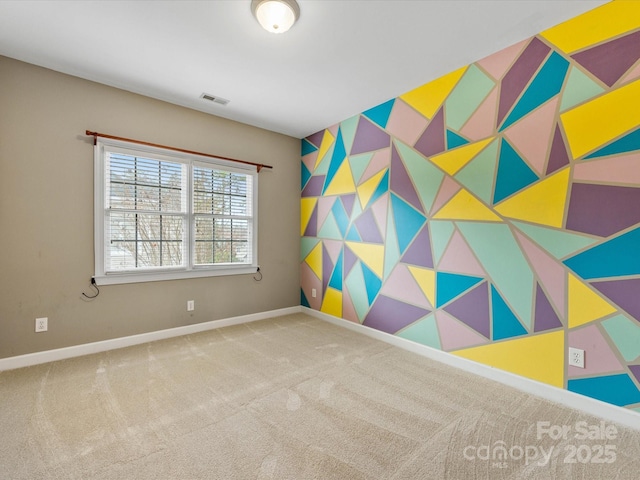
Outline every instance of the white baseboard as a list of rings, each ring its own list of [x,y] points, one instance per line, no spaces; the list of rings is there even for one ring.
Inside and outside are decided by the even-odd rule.
[[[527,393],[558,403],[562,405],[640,431],[640,413],[573,392],[530,379],[482,364],[393,335],[339,318],[305,307],[301,307],[301,311],[314,317],[368,336],[431,359],[501,383]]]
[[[283,315],[297,313],[301,311],[299,306],[295,306],[281,309],[211,321],[168,329],[79,345],[0,359],[0,371],[10,370],[60,360],[122,348],[184,335],[235,325],[257,321]]]

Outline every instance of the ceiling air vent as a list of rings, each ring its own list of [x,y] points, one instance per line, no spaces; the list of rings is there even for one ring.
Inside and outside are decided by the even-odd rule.
[[[203,93],[200,98],[209,101],[222,105],[227,105],[229,102],[229,100],[213,95],[205,93]]]

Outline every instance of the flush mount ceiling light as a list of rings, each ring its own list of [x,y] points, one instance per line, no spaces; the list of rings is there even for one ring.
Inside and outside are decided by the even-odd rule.
[[[296,0],[252,0],[251,9],[253,14],[264,29],[272,33],[283,33],[290,29],[300,16],[300,10]]]

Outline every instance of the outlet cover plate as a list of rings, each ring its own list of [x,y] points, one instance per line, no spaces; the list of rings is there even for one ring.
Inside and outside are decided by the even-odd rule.
[[[572,347],[569,347],[569,365],[580,368],[584,368],[584,350]]]
[[[40,318],[36,318],[35,321],[35,332],[46,332],[48,329],[48,317],[42,317]]]

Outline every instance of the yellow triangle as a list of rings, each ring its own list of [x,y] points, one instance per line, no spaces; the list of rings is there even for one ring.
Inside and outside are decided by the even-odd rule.
[[[564,384],[564,366],[565,362],[564,343],[565,332],[561,330],[555,332],[518,338],[518,339],[501,342],[450,352],[458,356],[548,384],[562,388]]]
[[[300,225],[301,231],[301,236],[303,236],[318,200],[315,198],[301,198],[301,221]]]
[[[451,175],[456,173],[467,164],[490,143],[494,140],[494,136],[480,141],[465,145],[435,156],[431,157],[432,162]]]
[[[409,270],[430,303],[433,307],[435,304],[435,297],[436,275],[435,271],[431,269],[426,269],[408,265]]]
[[[321,308],[321,311],[330,315],[341,318],[342,316],[342,302],[343,304],[342,292],[330,287],[328,287],[325,293]]]
[[[388,170],[384,169],[373,176],[363,183],[357,187],[357,191],[361,206],[363,210],[368,203],[379,184],[386,171]]]
[[[322,257],[323,253],[322,246],[322,242],[319,242],[310,252],[305,259],[305,261],[320,280],[322,280],[323,269],[322,264],[323,266]]]
[[[331,182],[325,191],[323,195],[327,196],[332,195],[341,195],[351,193],[355,193],[356,189],[350,165],[348,161],[343,161],[342,165],[340,166]]]
[[[592,290],[573,274],[568,273],[568,327],[573,328],[597,320],[615,312],[616,308]]]
[[[570,169],[566,168],[539,182],[494,207],[495,211],[507,217],[558,228],[562,228],[563,224],[565,206],[568,192]]]
[[[400,96],[400,98],[430,120],[438,110],[440,106],[451,92],[468,67],[465,66],[406,93]]]
[[[454,220],[476,220],[494,222],[500,222],[503,220],[490,209],[466,190],[462,189],[431,218],[435,219]]]
[[[318,153],[315,164],[314,169],[317,169],[319,165],[324,158],[324,157],[333,143],[334,142],[334,138],[330,131],[326,129]]]
[[[384,263],[384,247],[383,245],[352,242],[347,241],[346,244],[375,274],[381,278],[383,277]]]

